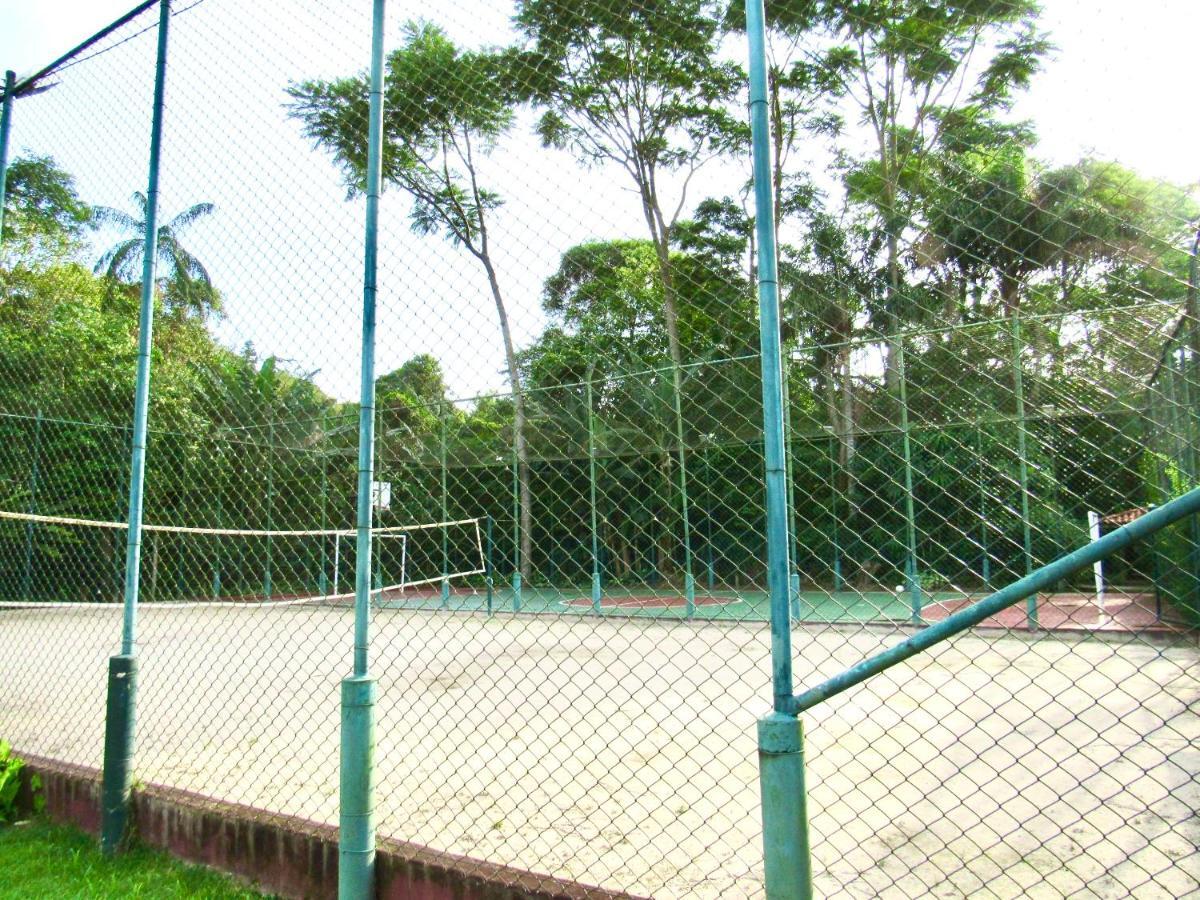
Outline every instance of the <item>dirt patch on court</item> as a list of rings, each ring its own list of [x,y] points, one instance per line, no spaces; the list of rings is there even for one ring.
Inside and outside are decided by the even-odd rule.
[[[1103,606],[1096,595],[1076,592],[1038,595],[1036,609],[1036,628],[1054,631],[1075,631],[1183,633],[1188,630],[1183,624],[1172,620],[1172,610],[1157,605],[1152,594],[1115,590],[1106,594]],[[1022,601],[982,621],[979,627],[1021,630],[1030,627],[1026,605]],[[929,621],[939,621],[981,599],[968,597],[929,605],[922,610],[922,617]]]

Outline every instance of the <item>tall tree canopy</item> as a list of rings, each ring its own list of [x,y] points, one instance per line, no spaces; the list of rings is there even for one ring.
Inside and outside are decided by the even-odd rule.
[[[502,204],[501,196],[482,181],[479,160],[512,125],[514,96],[509,75],[510,58],[504,54],[459,50],[441,29],[428,23],[408,23],[403,45],[388,56],[385,103],[383,177],[410,195],[412,228],[420,234],[439,234],[471,253],[485,272],[500,326],[515,417],[514,427],[521,491],[523,573],[528,577],[526,562],[532,553],[532,497],[526,440],[526,400],[521,388],[520,369],[505,299],[495,264],[490,215]],[[305,133],[330,150],[341,163],[351,190],[358,190],[365,181],[368,87],[364,76],[328,81],[309,81],[290,87],[293,114],[304,123]]]

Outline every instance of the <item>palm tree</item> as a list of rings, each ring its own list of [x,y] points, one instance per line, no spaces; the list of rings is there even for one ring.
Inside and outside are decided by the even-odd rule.
[[[219,308],[219,299],[205,265],[179,242],[179,234],[193,223],[215,211],[215,205],[206,202],[193,205],[158,227],[157,242],[158,262],[170,272],[160,283],[166,308],[182,312],[191,312],[202,318]],[[94,208],[95,224],[116,226],[131,235],[105,251],[93,270],[113,282],[135,283],[140,277],[144,261],[147,203],[144,193],[134,192],[132,199],[136,211],[133,216],[124,211],[102,206]]]

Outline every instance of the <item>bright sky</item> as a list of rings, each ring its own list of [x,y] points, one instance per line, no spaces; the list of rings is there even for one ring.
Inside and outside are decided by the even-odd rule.
[[[198,200],[213,202],[218,212],[186,233],[187,245],[208,264],[229,305],[218,333],[232,347],[251,339],[263,353],[276,352],[344,400],[357,395],[362,203],[349,201],[325,153],[313,153],[282,111],[288,79],[345,74],[363,67],[369,0],[316,4],[285,0],[260,5],[207,1],[176,19],[171,48],[177,63],[170,85],[162,210],[168,218]],[[1193,0],[1044,0],[1044,25],[1059,49],[1017,111],[1036,122],[1042,156],[1062,165],[1088,152],[1120,161],[1142,173],[1184,183],[1200,182],[1200,120],[1190,112],[1200,5]],[[502,388],[503,359],[488,284],[469,255],[437,238],[412,236],[407,225],[408,200],[396,193],[385,196],[381,288],[379,372],[386,372],[415,352],[434,349],[459,395]],[[496,245],[500,274],[519,343],[527,343],[542,329],[539,287],[567,246],[592,237],[641,236],[643,229],[635,199],[615,171],[584,171],[563,155],[540,154],[524,122],[485,167],[506,196]],[[81,194],[90,202],[127,208],[130,192],[145,189],[146,61],[153,59],[150,33],[93,62],[65,74],[61,87],[17,104],[13,150],[51,153],[78,178]],[[130,0],[0,0],[0,67],[28,72],[41,67],[131,7]],[[442,5],[455,38],[475,44],[503,41],[507,2]],[[401,20],[432,11],[418,0],[393,0],[388,5],[393,34]],[[735,170],[713,171],[706,189],[723,193]],[[232,8],[243,11],[238,29],[230,28]]]

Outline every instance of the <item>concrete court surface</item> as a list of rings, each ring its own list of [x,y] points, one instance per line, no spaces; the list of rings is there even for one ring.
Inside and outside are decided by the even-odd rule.
[[[769,641],[765,626],[382,610],[374,615],[372,669],[379,679],[377,807],[380,833],[487,860],[655,897],[749,897],[762,895],[755,720],[769,703]],[[810,813],[817,896],[1176,897],[1200,890],[1200,657],[1196,645],[1117,640],[964,636],[806,713]],[[350,671],[351,611],[318,607],[173,609],[145,604],[140,611],[137,778],[323,822],[337,822],[338,680]],[[22,751],[98,768],[101,757],[106,658],[119,644],[118,608],[0,609],[0,735]],[[844,626],[795,632],[796,685],[811,685],[903,637],[901,633]]]

